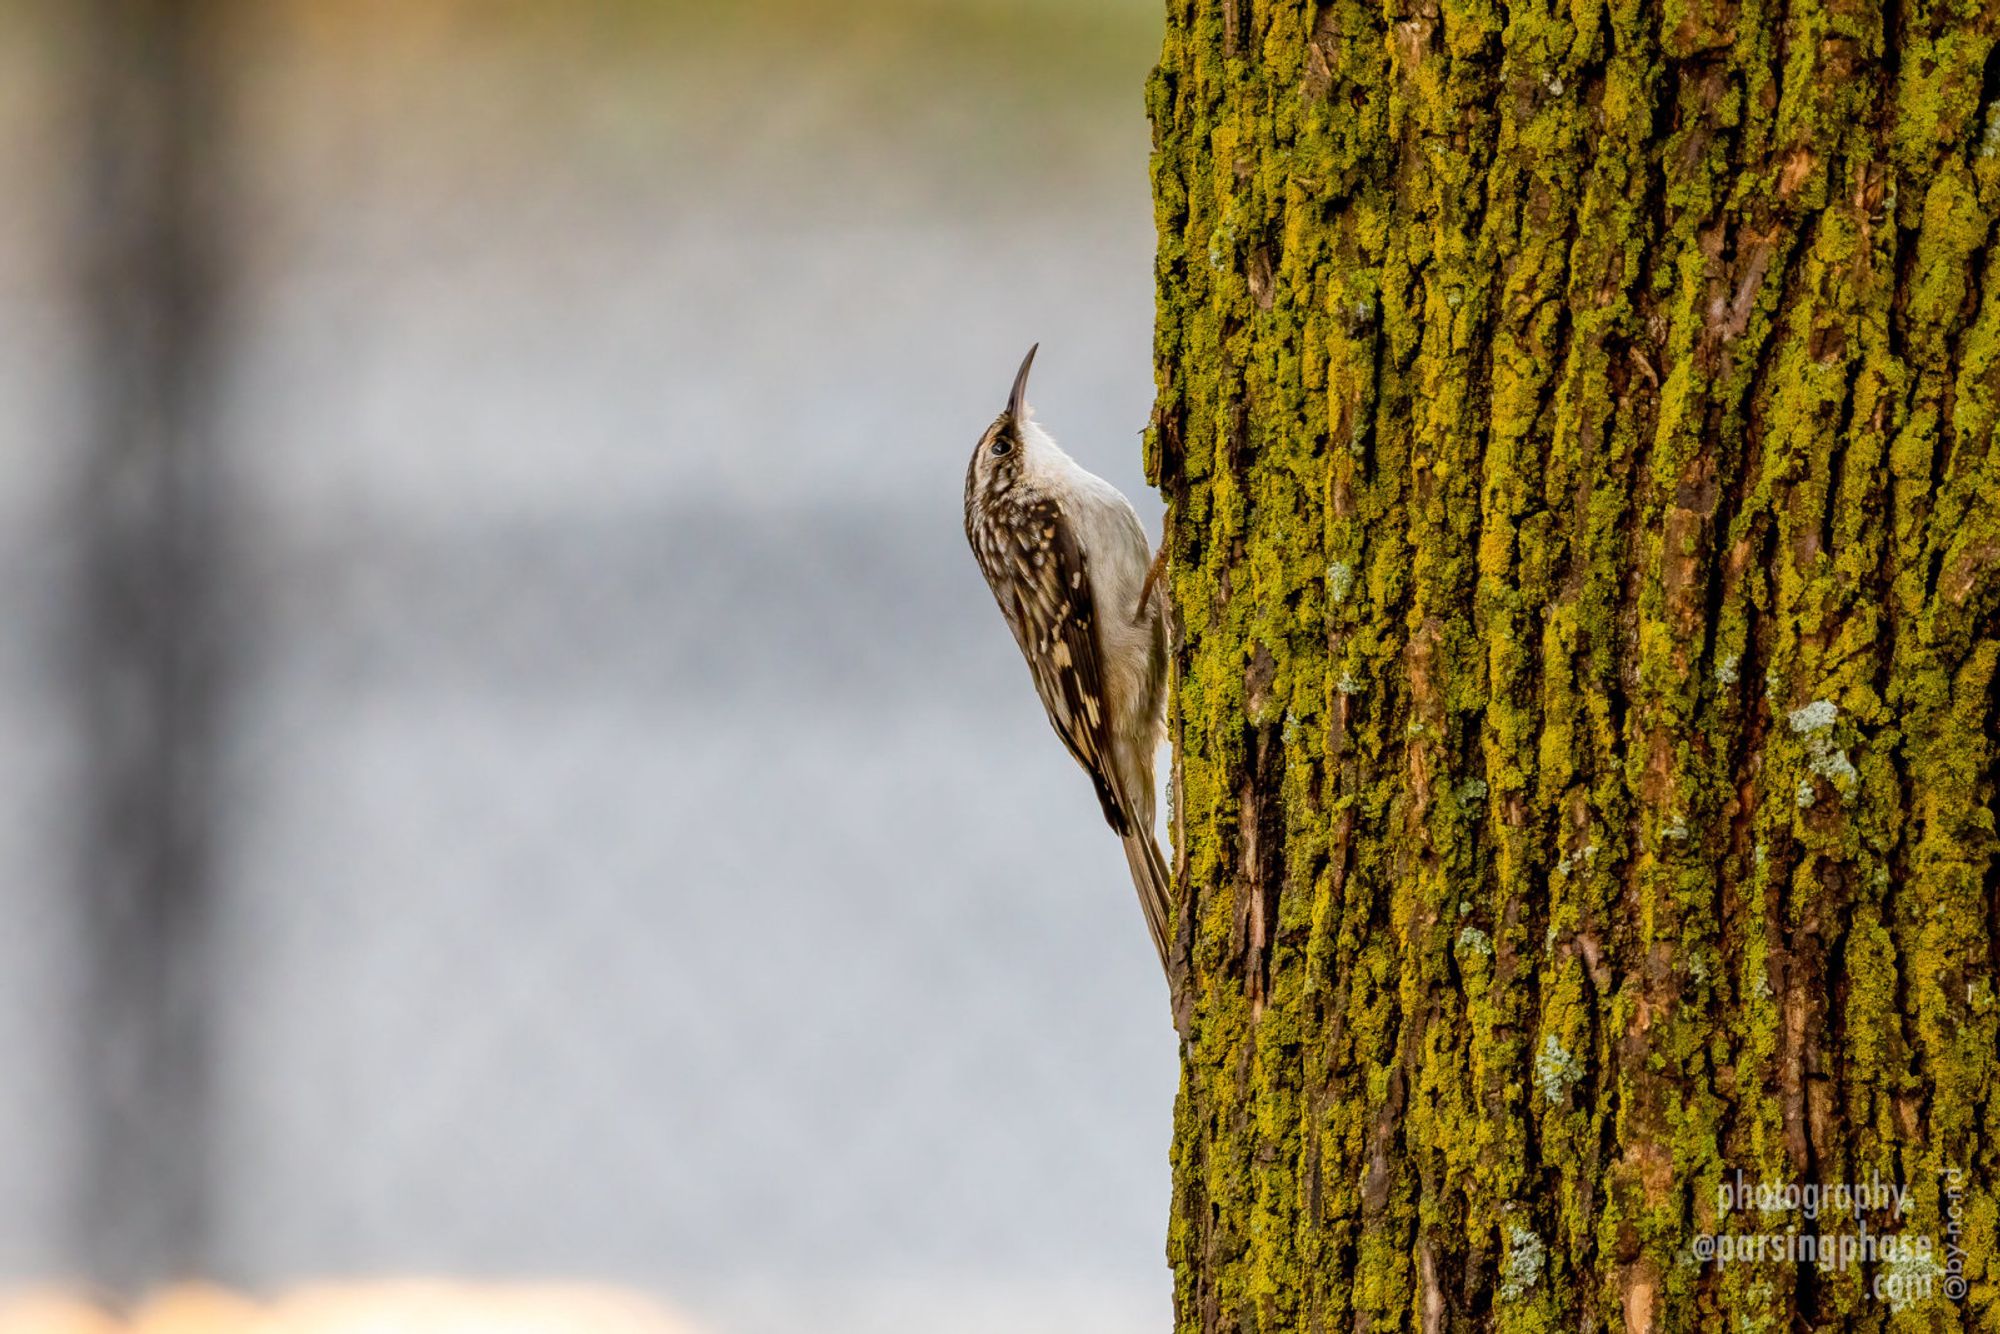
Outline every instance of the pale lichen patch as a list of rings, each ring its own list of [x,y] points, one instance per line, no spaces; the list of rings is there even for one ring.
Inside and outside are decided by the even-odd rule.
[[[1519,1300],[1527,1295],[1541,1279],[1546,1259],[1546,1246],[1542,1239],[1533,1229],[1511,1221],[1505,1227],[1506,1255],[1501,1274],[1500,1297],[1510,1301]]]
[[[1560,1103],[1571,1088],[1581,1081],[1585,1073],[1581,1064],[1558,1040],[1554,1034],[1547,1034],[1535,1060],[1534,1073],[1535,1085],[1550,1104]]]

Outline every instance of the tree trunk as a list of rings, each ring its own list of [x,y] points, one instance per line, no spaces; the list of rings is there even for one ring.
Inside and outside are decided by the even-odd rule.
[[[1148,460],[1171,506],[1180,947],[1192,960],[1192,1023],[1176,1116],[1171,1251],[1181,1331],[1878,1329],[2000,1328],[2000,1152],[1994,1121],[2000,894],[1995,845],[2000,638],[2000,248],[1999,6],[1958,2],[1623,0],[1553,5],[1447,0],[1171,0],[1163,60],[1149,87],[1159,241],[1158,403]],[[1909,1187],[1909,1210],[1736,1211],[1730,1187],[1883,1182]],[[1859,1234],[1879,1243],[1872,1262],[1702,1259],[1705,1234]]]

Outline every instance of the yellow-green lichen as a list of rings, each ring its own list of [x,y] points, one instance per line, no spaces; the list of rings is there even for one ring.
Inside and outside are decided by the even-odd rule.
[[[1983,1112],[1995,1093],[1995,682],[2000,619],[2000,170],[1989,69],[2000,12],[1970,0],[1889,11],[1872,4],[1547,3],[1174,0],[1159,68],[1147,85],[1158,252],[1157,402],[1146,457],[1170,504],[1179,852],[1195,1011],[1176,1119],[1172,1258],[1182,1330],[1884,1327],[1857,1278],[1686,1264],[1692,1222],[1725,1169],[1772,1181],[1880,1168],[1929,1187],[1912,1228],[1938,1223],[1944,1169],[1968,1173],[1962,1213],[1992,1219],[2000,1157]],[[1991,1226],[1966,1257],[1984,1297],[1893,1317],[1965,1329],[2000,1312]]]

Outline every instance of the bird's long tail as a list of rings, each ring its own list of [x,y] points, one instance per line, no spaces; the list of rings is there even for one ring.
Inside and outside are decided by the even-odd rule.
[[[1172,900],[1170,871],[1150,828],[1134,828],[1122,838],[1123,847],[1151,937],[1158,953],[1161,965],[1171,985],[1174,979],[1170,959],[1169,941],[1170,905]]]

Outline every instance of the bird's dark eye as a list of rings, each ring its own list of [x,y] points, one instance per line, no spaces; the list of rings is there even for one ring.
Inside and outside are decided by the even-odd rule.
[[[994,440],[990,448],[990,453],[996,457],[1008,455],[1012,450],[1013,446],[1012,440],[1004,436]]]

